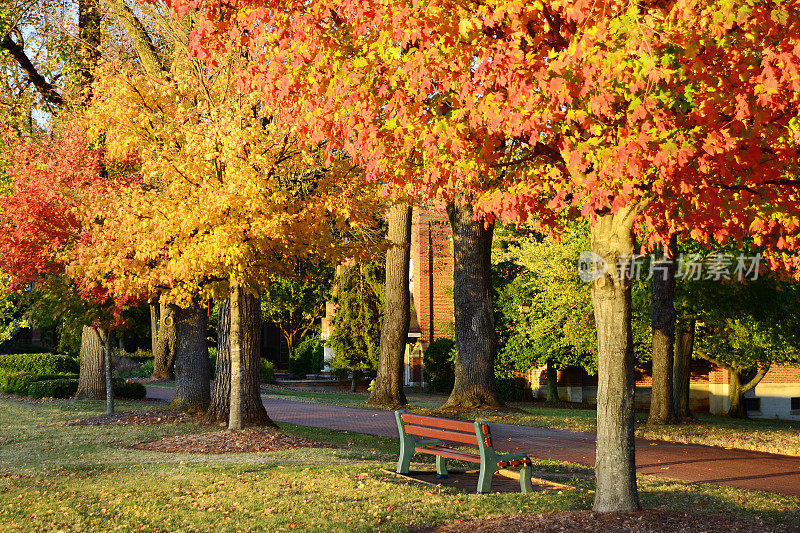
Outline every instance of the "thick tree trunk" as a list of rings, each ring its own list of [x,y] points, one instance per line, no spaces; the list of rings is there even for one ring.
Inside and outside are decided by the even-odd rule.
[[[407,403],[403,388],[403,366],[410,319],[409,271],[412,208],[404,204],[397,204],[391,207],[388,216],[389,227],[388,232],[388,240],[391,245],[386,254],[385,311],[381,334],[379,362],[375,384],[368,401],[369,404],[391,407],[401,406]]]
[[[665,250],[656,260],[653,266],[653,274],[651,286],[652,348],[652,382],[650,408],[647,425],[673,424],[677,422],[673,406],[673,373],[676,313],[674,306],[677,245],[677,237],[673,235],[669,244],[669,250]]]
[[[149,305],[150,311],[151,342],[151,353],[155,356],[156,351],[160,321],[160,304],[156,302]]]
[[[692,417],[689,408],[690,382],[690,370],[694,339],[695,319],[685,319],[681,324],[677,330],[676,334],[674,366],[673,370],[674,406],[675,415],[680,421]]]
[[[175,306],[161,304],[160,308],[159,317],[160,323],[157,329],[158,333],[156,340],[156,345],[153,353],[154,359],[154,366],[152,378],[157,379],[170,379],[172,375],[175,358],[177,342],[175,314]]]
[[[240,295],[240,303],[242,331],[242,417],[244,426],[276,426],[269,417],[263,405],[260,394],[260,367],[261,327],[260,303],[257,297],[246,295]],[[230,342],[231,318],[230,298],[220,303],[217,345],[216,373],[211,403],[207,415],[210,420],[220,423],[229,421],[231,374]]]
[[[558,371],[552,362],[548,360],[546,369],[547,377],[547,402],[559,402],[558,381]]]
[[[176,338],[175,363],[176,385],[175,394],[169,408],[192,412],[205,412],[210,402],[209,361],[206,334],[207,315],[204,306],[194,304],[185,309],[175,306],[169,306],[174,313]]]
[[[592,248],[607,264],[605,275],[594,282],[592,293],[598,343],[597,439],[596,452],[596,491],[593,509],[600,512],[625,512],[639,509],[635,472],[634,422],[634,366],[631,321],[631,282],[628,269],[634,252],[634,238],[632,230],[634,214],[628,207],[615,215],[608,214],[600,216],[591,229]]]
[[[467,199],[457,198],[446,207],[453,234],[454,256],[454,292],[455,334],[458,353],[455,363],[455,382],[453,390],[443,409],[492,408],[502,407],[503,403],[498,393],[494,372],[494,365],[497,347],[493,310],[491,278],[491,246],[494,226],[475,219],[472,205]]]
[[[105,398],[104,358],[103,341],[98,330],[89,326],[83,326],[82,333],[80,356],[79,383],[75,398],[79,399],[100,400]]]
[[[107,331],[104,336],[104,345],[103,352],[104,356],[106,401],[106,414],[110,415],[114,413],[113,375],[113,371],[111,353],[111,343],[112,333],[111,331]],[[103,337],[102,332],[100,337]]]

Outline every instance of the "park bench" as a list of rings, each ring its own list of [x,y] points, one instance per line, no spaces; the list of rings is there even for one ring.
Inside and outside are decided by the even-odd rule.
[[[472,423],[412,414],[399,410],[395,412],[401,445],[397,469],[398,474],[408,474],[412,456],[416,453],[424,453],[436,456],[436,464],[437,478],[448,478],[447,459],[451,459],[480,464],[477,493],[487,493],[491,491],[492,477],[498,470],[513,466],[520,466],[520,485],[522,494],[532,492],[531,477],[531,460],[525,453],[499,453],[493,447],[490,428],[486,422],[478,421]],[[447,442],[478,447],[479,454],[463,451],[447,445]]]

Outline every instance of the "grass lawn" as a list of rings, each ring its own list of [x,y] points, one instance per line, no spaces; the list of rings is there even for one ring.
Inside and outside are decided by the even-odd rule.
[[[671,426],[650,427],[646,425],[647,413],[637,413],[637,437],[693,444],[700,444],[800,456],[800,422],[792,421],[751,419],[747,420],[738,420],[706,414],[697,414],[697,421]],[[407,395],[410,403],[407,409],[413,412],[473,420],[479,418],[487,421],[592,433],[596,431],[596,415],[595,410],[546,407],[541,402],[511,403],[517,409],[509,412],[472,411],[457,413],[433,412],[445,402],[446,396],[414,392]],[[300,401],[360,408],[375,408],[366,404],[368,393],[334,393],[272,388],[265,388],[265,396]]]
[[[398,448],[397,440],[311,428],[282,426],[286,433],[332,444],[339,448],[302,448],[278,452],[216,455],[192,454],[168,454],[130,449],[130,445],[166,436],[213,430],[195,423],[167,424],[151,426],[57,426],[62,421],[102,413],[102,403],[62,401],[38,404],[0,398],[0,530],[232,530],[376,530],[403,531],[408,528],[525,512],[588,509],[591,505],[591,470],[581,466],[544,461],[534,463],[537,475],[575,486],[577,490],[477,495],[405,482],[379,469],[393,468]],[[644,477],[639,480],[643,506],[723,513],[800,525],[800,499],[717,486],[667,482]],[[152,404],[120,403],[120,409],[150,408]],[[419,464],[415,467],[432,469],[432,464]]]

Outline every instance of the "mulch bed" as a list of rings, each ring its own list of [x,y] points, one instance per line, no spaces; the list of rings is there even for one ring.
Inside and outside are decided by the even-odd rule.
[[[282,434],[275,430],[246,428],[241,430],[212,432],[169,437],[154,441],[134,445],[133,449],[174,453],[189,453],[212,454],[264,452],[268,452],[309,447],[331,447],[328,445],[307,439]]]
[[[195,420],[191,415],[178,411],[166,409],[158,410],[144,410],[116,412],[110,415],[105,414],[96,416],[72,420],[64,423],[67,426],[90,426],[113,425],[149,425],[165,423],[180,423]]]
[[[747,520],[727,515],[717,515],[661,510],[646,510],[636,513],[595,513],[588,511],[558,512],[547,514],[527,514],[507,516],[491,519],[466,521],[418,531],[442,533],[463,533],[490,532],[505,533],[534,531],[545,533],[567,532],[590,533],[605,531],[640,533],[676,533],[680,532],[735,533],[755,532],[778,533],[797,531],[797,529],[786,526]]]

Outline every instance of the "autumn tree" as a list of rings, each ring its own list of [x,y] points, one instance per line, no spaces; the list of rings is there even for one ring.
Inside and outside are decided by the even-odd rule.
[[[325,262],[335,258],[363,253],[357,234],[370,232],[374,201],[355,177],[341,184],[341,177],[358,173],[345,157],[324,165],[318,150],[297,140],[278,123],[256,95],[243,95],[236,89],[233,66],[242,58],[234,53],[227,64],[210,71],[200,68],[161,76],[110,65],[95,86],[96,97],[90,116],[96,130],[105,134],[110,156],[119,158],[135,152],[141,159],[145,186],[131,187],[105,204],[97,204],[97,242],[83,250],[82,273],[115,294],[158,295],[163,303],[175,306],[175,327],[180,327],[182,310],[210,298],[231,298],[230,348],[219,352],[222,358],[213,398],[201,392],[198,410],[211,403],[213,416],[228,416],[232,428],[242,425],[234,420],[242,411],[229,410],[224,406],[240,392],[245,405],[261,405],[258,387],[242,386],[259,376],[259,343],[248,341],[240,325],[260,321],[260,308],[243,302],[269,288],[272,278],[292,276],[300,262]],[[176,328],[176,375],[181,367],[182,333]],[[245,380],[238,379],[236,356],[240,368],[250,373]],[[234,288],[242,295],[234,306]],[[265,413],[251,418],[268,422]],[[224,374],[230,368],[230,388]],[[362,213],[358,203],[368,206]]]
[[[126,299],[110,300],[106,292],[94,290],[81,278],[65,278],[77,247],[91,241],[81,210],[95,198],[113,195],[118,188],[137,180],[128,162],[110,167],[105,164],[103,150],[89,147],[89,141],[77,126],[67,124],[55,132],[53,139],[48,142],[13,136],[6,136],[2,156],[9,163],[5,171],[13,180],[9,193],[0,198],[3,214],[0,246],[4,251],[0,260],[3,270],[14,273],[11,279],[13,289],[24,290],[34,284],[33,292],[39,295],[39,304],[65,319],[73,319],[83,326],[81,349],[81,365],[77,397],[88,399],[107,399],[109,410],[113,410],[113,399],[109,388],[110,372],[109,329],[118,325]]]
[[[557,225],[562,214],[590,219],[592,248],[606,266],[592,288],[598,336],[598,424],[595,509],[601,512],[637,509],[633,422],[633,353],[631,327],[631,272],[635,250],[667,242],[671,234],[684,233],[702,241],[736,239],[752,233],[777,250],[771,259],[790,269],[799,265],[797,255],[781,253],[797,248],[796,151],[800,135],[793,119],[797,106],[798,25],[793,7],[776,2],[658,2],[633,5],[627,2],[524,2],[504,0],[473,6],[437,1],[411,5],[401,2],[307,2],[263,0],[246,3],[201,0],[171,3],[179,10],[199,9],[199,23],[192,44],[201,55],[232,43],[247,46],[255,61],[242,75],[243,84],[260,89],[269,103],[280,103],[299,130],[329,142],[330,150],[344,149],[365,166],[369,177],[405,191],[452,200],[459,196],[475,215],[518,222],[533,213],[541,225]]]

